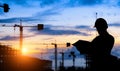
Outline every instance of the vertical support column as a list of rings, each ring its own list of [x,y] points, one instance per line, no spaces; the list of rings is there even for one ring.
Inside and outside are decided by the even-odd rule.
[[[22,45],[23,39],[23,28],[24,27],[20,26],[20,51],[22,49]]]
[[[22,20],[20,20],[20,27],[19,25],[20,31],[20,51],[22,51],[23,39],[23,31]]]
[[[57,71],[57,44],[54,44],[55,48],[55,71]]]
[[[62,67],[64,67],[64,53],[62,51]]]

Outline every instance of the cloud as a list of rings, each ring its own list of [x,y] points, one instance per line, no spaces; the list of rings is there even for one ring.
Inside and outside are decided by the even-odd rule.
[[[32,17],[16,17],[12,18],[0,19],[0,23],[19,23],[19,22],[21,18],[23,22],[30,22],[41,21],[41,22],[46,20],[41,18],[42,19],[40,19]]]
[[[38,32],[36,28],[32,28],[28,31],[32,32],[31,31],[35,33],[35,34],[48,35],[73,35],[78,34],[83,36],[87,36],[91,35],[84,32],[80,32],[75,30],[71,30],[71,28],[67,29],[63,28],[65,26],[54,26],[48,25],[50,26],[45,26],[45,28],[43,30],[39,31]]]
[[[16,17],[12,18],[2,19],[0,19],[0,23],[18,23],[20,19],[22,19],[24,23],[25,22],[37,21],[38,19],[37,18],[27,17]],[[41,20],[39,19],[40,21],[44,21],[41,19]]]
[[[72,7],[81,6],[90,6],[100,4],[104,1],[102,0],[66,0],[69,2],[66,3],[68,7]]]
[[[0,23],[13,23],[18,21],[20,19],[18,18],[9,18],[7,19],[0,19]]]
[[[50,8],[50,9],[45,10],[36,14],[36,16],[45,16],[54,15],[58,15],[59,13],[58,14],[59,10],[59,9],[54,8]]]
[[[49,17],[53,15],[60,15],[59,11],[58,13],[59,10],[53,8],[49,8],[51,9],[44,10],[40,12],[38,12],[34,15],[27,17],[14,17],[10,18],[0,19],[0,23],[18,23],[21,18],[23,21],[24,22],[33,22],[40,21],[38,22],[49,21],[56,21],[54,20],[50,20]]]
[[[35,14],[33,17],[34,18],[42,18],[48,20],[46,19],[50,19],[48,17],[55,15],[60,15],[60,13],[61,9],[57,8],[59,9],[55,8],[49,8],[51,9],[44,10]]]
[[[117,5],[120,6],[120,0],[118,0]]]
[[[1,37],[0,40],[5,41],[10,41],[15,40],[19,40],[19,36],[14,36],[6,35],[8,36]],[[30,35],[26,36],[23,36],[23,38],[27,38],[35,36],[36,35]]]
[[[1,38],[0,39],[0,40],[4,40],[5,42],[5,40],[10,41],[8,40],[12,41],[10,40],[16,40],[20,38],[12,36],[6,35],[8,36],[5,36]]]
[[[41,0],[40,2],[40,6],[43,7],[51,5],[58,4],[56,3],[60,4],[62,0]]]
[[[109,26],[114,27],[120,27],[120,23],[112,23],[114,24],[109,24]]]
[[[91,28],[89,26],[83,25],[78,25],[80,26],[76,26],[76,28],[86,29],[87,28]]]
[[[115,1],[111,0],[40,0],[42,1],[38,1],[40,2],[40,6],[42,6],[43,7],[52,5],[57,4],[63,6],[70,7],[83,6],[87,6],[100,5],[104,5],[102,4],[107,5],[116,6],[120,6],[120,0]]]
[[[40,7],[43,7],[55,4],[56,2],[60,3],[58,2],[62,0],[1,0],[1,2],[11,4],[19,5],[25,7],[32,7],[36,4],[39,4]]]
[[[1,0],[1,3],[6,3],[10,5],[13,4],[20,5],[25,7],[29,5],[28,1],[30,0]]]
[[[83,29],[91,31],[94,31],[96,29],[89,27],[91,26],[82,25],[78,25],[74,28],[81,29]]]
[[[54,21],[56,20],[51,20],[50,17],[53,16],[57,15],[61,15],[61,12],[65,9],[67,8],[65,7],[71,7],[86,6],[91,6],[95,5],[106,4],[106,5],[108,4],[112,4],[112,1],[106,0],[107,1],[103,0],[33,0],[35,1],[31,0],[18,0],[20,1],[14,0],[1,0],[1,2],[6,3],[8,3],[11,7],[14,5],[10,5],[13,3],[16,5],[13,6],[17,5],[20,5],[24,7],[27,7],[25,6],[33,8],[35,7],[32,5],[36,5],[36,3],[39,4],[40,9],[44,9],[44,10],[39,12],[34,15],[26,17],[17,17],[19,16],[5,19],[1,19],[0,22],[1,23],[10,23],[8,22],[13,23],[17,21],[18,18],[18,20],[22,18],[22,20],[23,18],[25,22],[29,22],[33,21],[31,22],[35,21],[33,22],[37,21],[42,22],[50,21]],[[119,3],[120,1],[114,1],[115,3],[113,4]],[[46,5],[47,7],[51,7],[47,9],[45,9]]]
[[[57,5],[62,6],[70,7],[83,6],[90,6],[104,4],[110,4],[114,5],[112,4],[119,5],[120,5],[120,1],[119,0],[115,1],[111,0],[33,0],[35,1],[31,0],[18,0],[20,1],[16,0],[1,0],[1,2],[9,3],[9,4],[13,3],[17,5],[20,5],[25,7],[29,7],[33,5],[34,5],[34,3],[40,4],[38,5],[43,8],[43,7],[50,6],[57,6],[55,5],[59,6]]]
[[[0,10],[0,16],[3,16],[4,15],[4,11],[2,10]]]

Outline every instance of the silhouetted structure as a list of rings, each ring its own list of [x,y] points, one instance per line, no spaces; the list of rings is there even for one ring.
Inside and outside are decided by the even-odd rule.
[[[0,8],[1,6],[4,10],[4,12],[8,12],[9,10],[10,9],[8,4],[4,3],[3,5],[0,5]]]
[[[116,57],[112,55],[111,56],[111,51],[113,47],[114,43],[114,37],[107,32],[107,30],[108,26],[106,21],[102,18],[98,18],[96,21],[94,26],[98,32],[99,35],[97,36],[90,42],[82,40],[80,40],[73,44],[80,52],[81,53],[85,54],[87,59],[86,61],[87,63],[85,64],[88,64],[88,68],[87,71],[106,71],[110,70],[114,71],[118,71],[120,70],[118,66],[120,65],[117,57]]]
[[[75,67],[75,60],[76,56],[74,51],[71,51],[69,57],[70,57],[74,58],[72,59],[73,61],[73,67]]]
[[[52,71],[51,67],[52,69],[52,61],[46,60],[41,60],[36,58],[25,56],[20,55],[20,51],[9,47],[9,46],[4,45],[0,45],[0,71]]]

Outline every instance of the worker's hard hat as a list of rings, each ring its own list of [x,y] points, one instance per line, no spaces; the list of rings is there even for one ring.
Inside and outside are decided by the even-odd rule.
[[[98,18],[95,23],[94,27],[102,29],[107,29],[108,27],[106,20],[102,18]]]

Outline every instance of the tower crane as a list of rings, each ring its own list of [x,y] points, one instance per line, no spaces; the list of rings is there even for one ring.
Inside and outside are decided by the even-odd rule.
[[[0,8],[1,6],[4,10],[4,12],[8,12],[9,10],[10,9],[8,4],[4,3],[3,5],[0,5]]]
[[[58,54],[58,49],[57,51],[58,45],[66,45],[66,47],[70,47],[71,45],[71,43],[70,42],[64,43],[58,43],[54,42],[56,43],[47,43],[49,44],[44,43],[40,43],[38,44],[47,45],[54,45],[55,51],[54,49],[55,54],[54,52],[55,56],[54,54],[55,58],[55,71],[58,71],[58,67],[57,69],[58,66],[58,62],[57,64],[58,56],[57,58]],[[63,60],[61,61],[64,61],[64,58],[62,58]],[[62,57],[64,57],[63,55]]]
[[[22,50],[23,42],[23,27],[37,27],[39,31],[40,30],[43,30],[44,26],[43,24],[39,24],[36,26],[23,26],[22,24],[22,20],[20,20],[20,25],[14,24],[16,25],[2,25],[2,27],[15,27],[13,28],[18,27],[19,27],[20,34],[19,39],[19,44],[20,52]]]
[[[54,45],[55,49],[55,71],[57,71],[57,57],[58,53],[57,49],[57,45],[63,45],[65,44],[60,44],[52,43],[50,44]],[[71,45],[68,41],[66,44],[67,48],[68,47]]]

